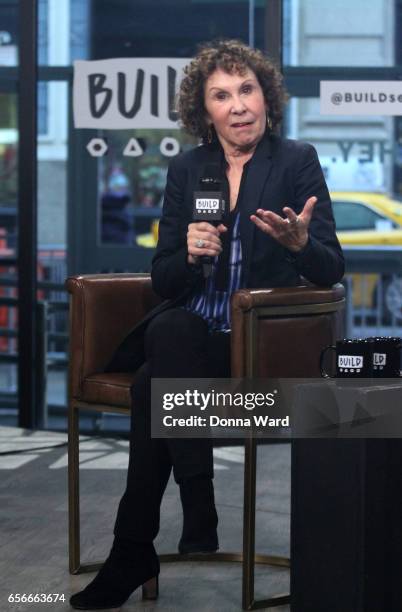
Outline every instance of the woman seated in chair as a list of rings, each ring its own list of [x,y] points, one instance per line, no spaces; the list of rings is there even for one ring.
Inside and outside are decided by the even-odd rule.
[[[183,511],[183,528],[179,546],[180,553],[211,552],[218,550],[217,526],[218,520],[214,502],[212,444],[210,439],[152,439],[150,433],[150,377],[169,378],[230,377],[230,295],[240,288],[293,286],[303,284],[303,278],[317,285],[330,286],[342,278],[344,270],[343,257],[336,235],[329,195],[315,149],[309,144],[280,138],[273,132],[281,120],[285,96],[279,72],[262,53],[238,41],[228,40],[204,45],[187,67],[179,91],[178,108],[181,121],[186,131],[202,140],[202,145],[177,156],[170,162],[156,254],[151,268],[154,292],[171,300],[149,318],[144,337],[146,361],[138,372],[133,389],[133,415],[127,487],[119,506],[112,549],[100,572],[84,590],[71,597],[71,605],[78,609],[97,609],[121,606],[136,588],[143,584],[143,597],[156,598],[159,564],[153,541],[158,532],[160,504],[172,469],[179,488]],[[194,218],[194,193],[207,184],[222,191],[226,206],[224,217],[216,224]]]

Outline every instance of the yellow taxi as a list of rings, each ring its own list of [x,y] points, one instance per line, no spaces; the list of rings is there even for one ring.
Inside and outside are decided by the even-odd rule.
[[[333,192],[331,195],[338,237],[342,245],[402,245],[402,202],[395,200],[384,194],[359,192]],[[158,219],[152,222],[151,232],[137,237],[137,245],[152,248],[156,246],[158,234]]]
[[[331,196],[338,237],[343,246],[397,246],[402,245],[402,203],[384,194],[359,192],[333,192]],[[400,318],[402,299],[402,288],[401,279],[375,274],[351,274],[353,306],[357,308],[362,307],[371,310],[380,308],[381,317],[385,323],[390,322],[392,316]]]
[[[357,192],[333,192],[331,196],[338,237],[342,245],[402,245],[402,203],[384,194]]]

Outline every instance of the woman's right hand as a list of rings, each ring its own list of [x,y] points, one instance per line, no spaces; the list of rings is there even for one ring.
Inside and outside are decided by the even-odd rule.
[[[189,264],[194,264],[198,263],[199,258],[203,256],[214,257],[220,254],[222,249],[220,234],[227,231],[227,227],[222,224],[216,227],[208,222],[199,222],[189,224],[188,228],[187,237],[188,261]]]

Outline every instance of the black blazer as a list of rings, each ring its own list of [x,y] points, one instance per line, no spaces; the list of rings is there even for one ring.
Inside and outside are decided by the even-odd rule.
[[[335,233],[335,226],[329,194],[315,149],[309,144],[291,140],[286,140],[273,135],[264,137],[258,146],[249,166],[242,202],[246,205],[240,212],[240,232],[242,248],[244,286],[248,288],[290,286],[301,284],[302,276],[316,285],[331,286],[342,278],[344,271],[344,262],[341,248]],[[198,187],[205,165],[221,161],[222,151],[220,147],[200,146],[173,159],[169,167],[162,218],[159,227],[159,240],[152,267],[152,279],[154,290],[164,298],[175,298],[200,278],[196,267],[187,264],[187,229],[192,220],[193,193]],[[250,220],[249,216],[259,208],[271,210],[283,216],[282,208],[287,205],[299,213],[310,196],[318,197],[309,229],[309,241],[302,253],[294,255],[272,238],[257,228]]]
[[[240,211],[240,233],[242,249],[244,286],[248,288],[291,286],[302,284],[304,278],[317,285],[330,286],[340,280],[344,273],[344,262],[341,248],[335,233],[335,226],[329,194],[315,148],[308,144],[292,140],[285,140],[273,135],[266,135],[260,142],[250,163],[243,194],[244,209]],[[167,300],[153,310],[129,333],[106,370],[132,370],[144,361],[142,337],[147,324],[157,314],[168,308],[182,303],[197,284],[204,282],[199,267],[187,264],[187,227],[192,222],[193,192],[199,189],[199,182],[207,164],[221,163],[223,152],[220,145],[208,146],[203,145],[175,157],[169,165],[162,215],[159,226],[159,239],[152,265],[152,281],[154,291]],[[302,252],[295,255],[257,228],[248,217],[259,208],[271,210],[283,216],[282,209],[285,205],[300,213],[307,199],[312,196],[318,197],[310,224],[308,244]]]

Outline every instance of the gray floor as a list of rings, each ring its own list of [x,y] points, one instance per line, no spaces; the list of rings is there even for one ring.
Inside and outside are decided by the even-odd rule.
[[[67,530],[67,447],[39,448],[66,442],[66,435],[47,432],[25,432],[18,428],[0,427],[0,452],[29,449],[22,454],[0,455],[0,608],[1,612],[16,611],[69,610],[68,597],[89,582],[90,575],[71,576],[68,571]],[[82,530],[82,560],[102,560],[111,544],[111,533],[118,500],[123,491],[128,455],[125,441],[87,439],[81,444]],[[241,568],[239,564],[181,563],[162,565],[160,580],[160,596],[157,602],[141,603],[138,590],[122,608],[127,612],[138,610],[180,612],[241,611]],[[257,552],[289,555],[290,449],[288,443],[258,447],[257,533]],[[243,452],[241,447],[215,449],[215,490],[220,521],[219,532],[221,551],[240,551],[242,534]],[[181,517],[177,487],[171,479],[163,502],[161,531],[156,543],[158,552],[175,552],[180,533]],[[287,570],[258,566],[256,570],[256,598],[289,591],[289,574]],[[39,603],[13,604],[8,602],[9,593],[64,593],[66,603]],[[274,610],[289,612],[288,605]]]

